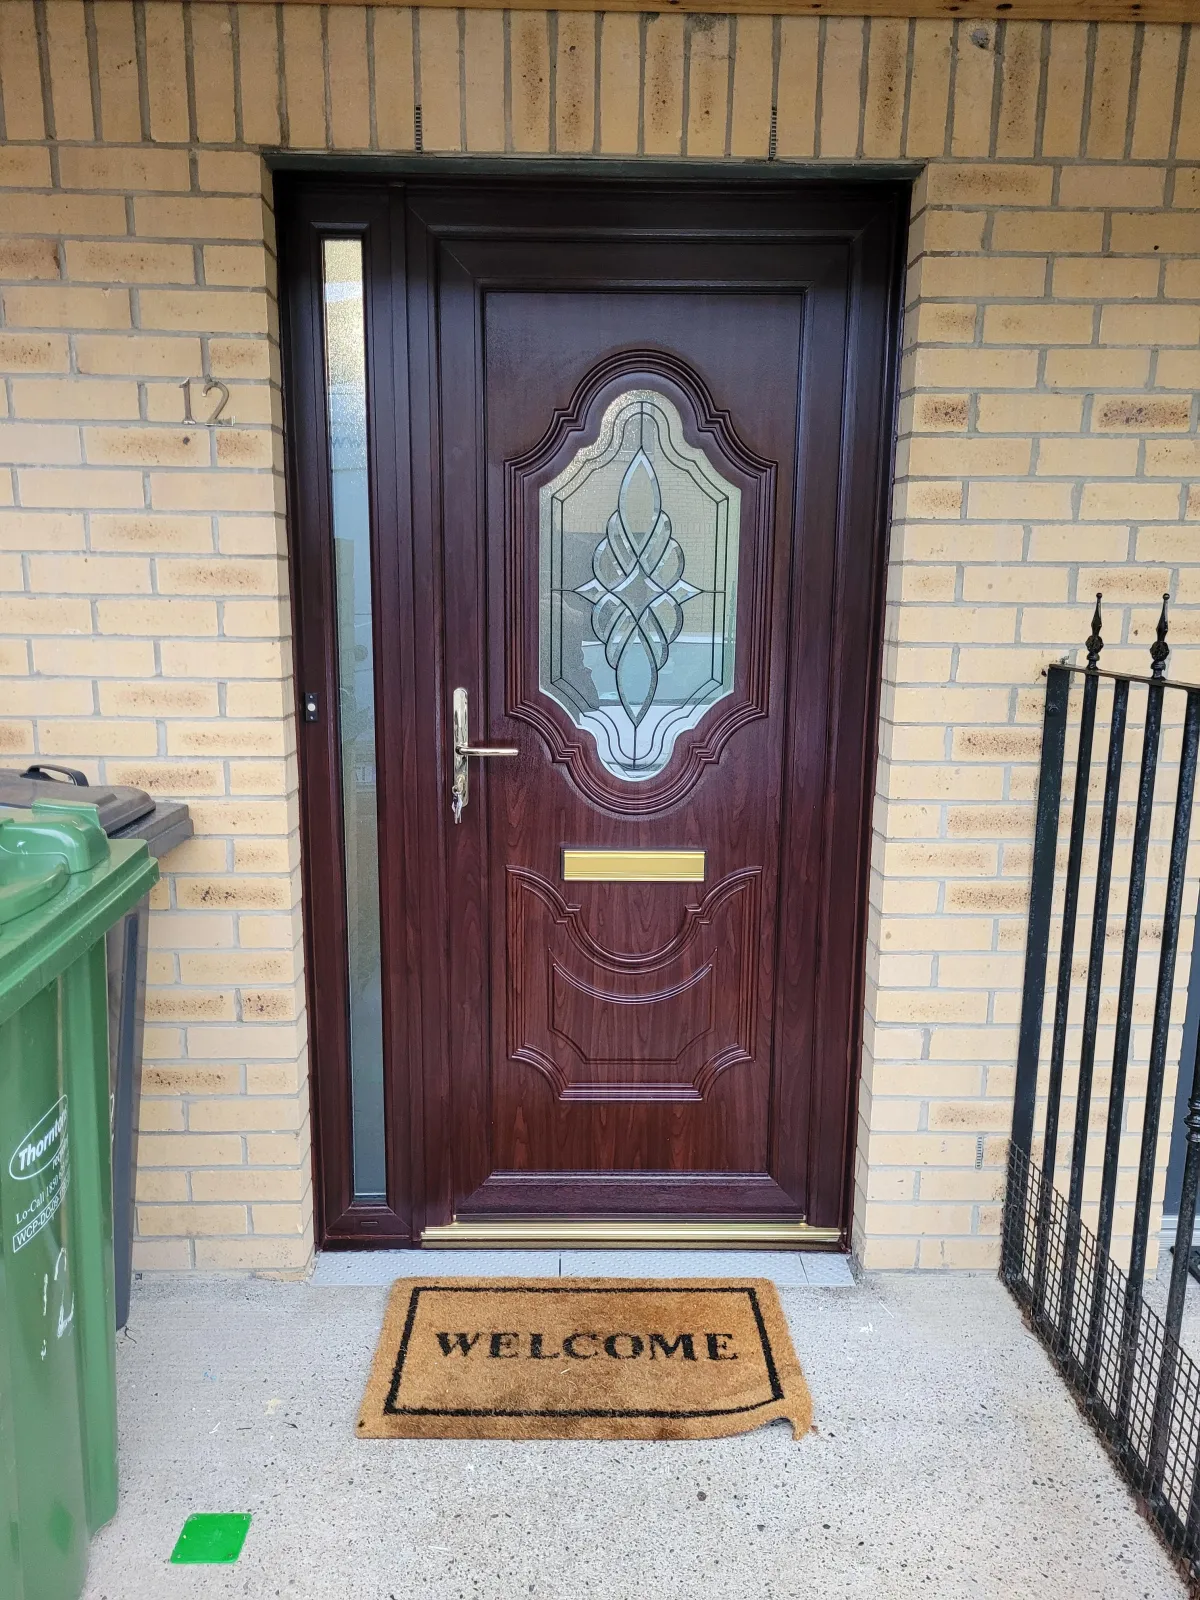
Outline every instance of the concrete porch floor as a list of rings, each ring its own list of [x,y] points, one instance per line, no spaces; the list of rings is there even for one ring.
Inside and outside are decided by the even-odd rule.
[[[1183,1596],[1185,1588],[997,1279],[989,1275],[875,1275],[853,1288],[780,1287],[795,1344],[813,1392],[817,1431],[796,1443],[782,1426],[723,1441],[662,1444],[357,1441],[352,1428],[386,1299],[385,1288],[200,1279],[146,1281],[136,1285],[128,1335],[119,1342],[123,1470],[121,1511],[94,1542],[87,1600],[166,1600],[217,1597],[361,1600],[646,1600],[961,1597],[1114,1600]],[[184,1518],[193,1511],[252,1511],[254,1519],[240,1562],[232,1567],[170,1567],[168,1557]]]

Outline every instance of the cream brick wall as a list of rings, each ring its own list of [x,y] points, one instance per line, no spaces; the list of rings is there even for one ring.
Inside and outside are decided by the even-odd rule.
[[[1012,1080],[1043,664],[1080,645],[1096,587],[1105,589],[1109,664],[1142,664],[1160,591],[1174,592],[1172,676],[1200,676],[1200,43],[1181,27],[431,10],[111,0],[4,0],[0,14],[0,760],[44,756],[191,803],[198,836],[171,857],[159,891],[150,976],[138,1250],[141,1267],[299,1269],[311,1253],[311,1203],[290,634],[285,555],[273,218],[262,149],[411,152],[458,151],[778,160],[780,170],[903,161],[915,171],[874,855],[855,1243],[868,1265],[992,1265]],[[220,425],[207,426],[217,379],[231,391]]]

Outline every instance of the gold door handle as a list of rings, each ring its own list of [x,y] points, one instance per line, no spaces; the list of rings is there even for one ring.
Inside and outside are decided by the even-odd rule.
[[[453,768],[451,795],[451,808],[455,824],[460,823],[462,813],[469,801],[469,758],[514,757],[521,754],[517,746],[486,745],[474,746],[470,744],[468,696],[466,687],[457,687],[453,692],[452,702]]]

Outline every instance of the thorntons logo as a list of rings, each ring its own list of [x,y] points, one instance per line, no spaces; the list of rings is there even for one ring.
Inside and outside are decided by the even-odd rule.
[[[66,1144],[67,1110],[67,1098],[65,1094],[38,1122],[22,1140],[12,1154],[9,1164],[9,1173],[15,1179],[31,1179],[60,1159]]]

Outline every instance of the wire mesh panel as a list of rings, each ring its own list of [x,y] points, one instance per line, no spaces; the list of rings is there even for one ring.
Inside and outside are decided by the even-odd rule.
[[[1102,620],[1098,595],[1085,666],[1048,668],[1013,1123],[1003,1227],[1002,1276],[1194,1585],[1200,1582],[1200,1370],[1179,1343],[1200,1173],[1200,1059],[1183,1064],[1191,1079],[1185,1171],[1165,1320],[1142,1297],[1157,1245],[1150,1232],[1160,1166],[1162,1115],[1177,1036],[1177,958],[1195,915],[1195,885],[1187,892],[1200,734],[1200,687],[1167,683],[1167,609],[1165,596],[1146,677],[1100,670]],[[1068,726],[1073,708],[1078,718],[1072,762],[1068,762]],[[1115,987],[1105,977],[1105,960],[1120,973]],[[1113,1259],[1117,1239],[1127,1270]]]
[[[1200,1507],[1197,1503],[1197,1470],[1200,1453],[1200,1370],[1153,1309],[1129,1295],[1128,1277],[1099,1251],[1095,1235],[1078,1221],[1065,1199],[1015,1145],[1011,1145],[1000,1274],[1028,1313],[1031,1323],[1171,1549],[1196,1584],[1200,1579]],[[1047,1291],[1040,1300],[1035,1290],[1035,1269],[1040,1249],[1050,1267]]]

